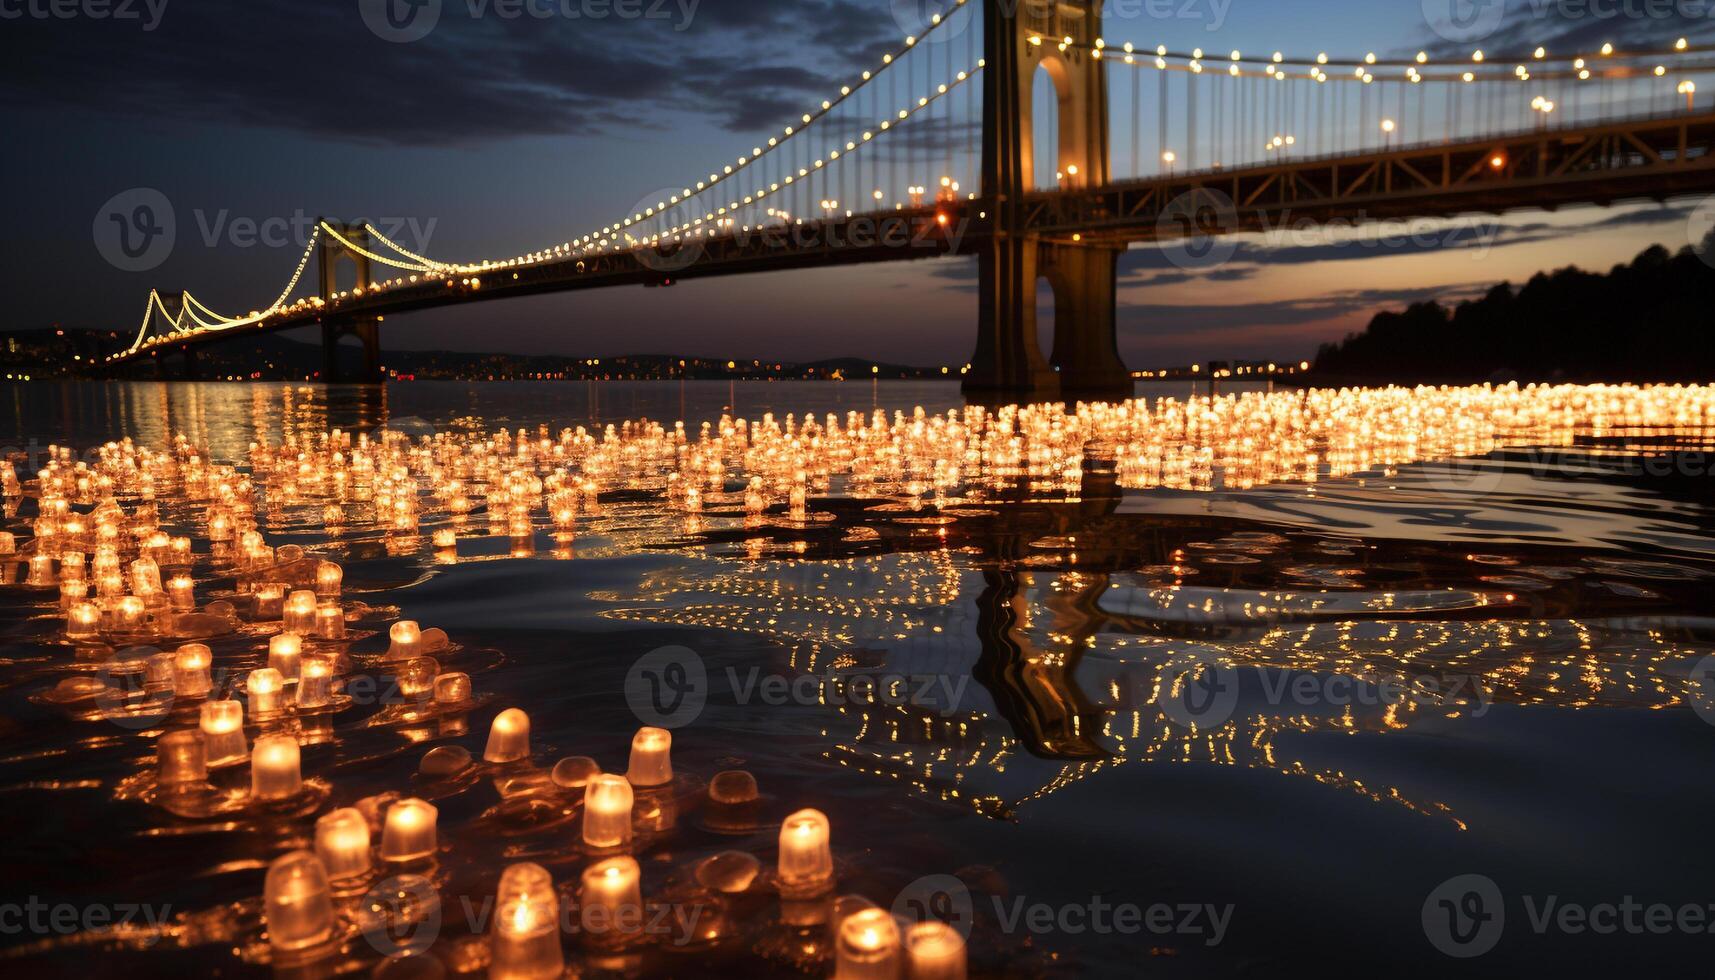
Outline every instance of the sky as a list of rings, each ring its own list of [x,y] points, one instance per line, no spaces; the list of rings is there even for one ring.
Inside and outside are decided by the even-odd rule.
[[[297,263],[310,220],[319,215],[378,218],[412,248],[448,260],[505,257],[599,227],[657,191],[703,177],[855,79],[921,24],[919,0],[0,0],[0,132],[6,133],[5,329],[66,325],[136,330],[150,288],[190,289],[216,309],[244,312],[270,302]],[[1232,256],[1214,268],[1183,268],[1158,247],[1136,247],[1121,258],[1119,348],[1134,369],[1230,357],[1295,360],[1364,325],[1373,313],[1423,299],[1458,299],[1565,264],[1603,270],[1658,242],[1676,250],[1697,236],[1694,200],[1467,218],[1406,228],[1290,229],[1236,240]],[[672,289],[617,288],[390,316],[383,347],[604,356],[641,353],[796,360],[853,355],[923,365],[964,363],[976,335],[975,261],[948,259],[681,282]],[[1355,53],[1463,58],[1477,45],[1503,56],[1541,44],[1558,51],[1715,40],[1715,3],[1702,0],[1110,0],[1104,34],[1145,48]],[[138,263],[114,252],[111,213],[142,198],[168,202],[172,245]],[[1133,159],[1133,128],[1150,161],[1159,142],[1153,106],[1133,105],[1116,83],[1115,172]],[[420,38],[421,18],[387,20],[383,4],[427,3],[438,15]],[[1448,25],[1449,10],[1483,33],[1474,40]]]

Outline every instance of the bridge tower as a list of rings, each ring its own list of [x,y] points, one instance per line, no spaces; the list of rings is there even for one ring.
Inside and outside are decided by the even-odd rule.
[[[187,291],[158,291],[157,295],[161,315],[154,317],[152,323],[155,335],[169,337],[175,332],[174,324],[182,324],[186,317]],[[195,347],[186,344],[180,346],[179,351],[182,362],[181,380],[193,381],[200,380],[200,370]],[[167,371],[161,360],[156,358],[157,376],[167,377]]]
[[[1035,189],[1033,92],[1037,70],[1046,70],[1058,94],[1058,168],[1061,189],[1103,185],[1109,180],[1108,93],[1103,65],[1087,49],[1102,35],[1101,0],[984,0],[985,71],[982,196],[990,212],[993,233],[979,255],[979,337],[964,384],[967,395],[1010,397],[1125,397],[1131,390],[1130,376],[1118,354],[1115,322],[1117,261],[1125,247],[1047,239],[1024,230],[1024,197]],[[1044,359],[1037,334],[1036,297],[1038,278],[1047,278],[1055,296],[1055,335],[1052,353]],[[1059,42],[1069,36],[1075,45],[1059,51]]]
[[[380,316],[372,315],[331,313],[322,320],[324,352],[323,380],[330,383],[343,382],[377,383],[382,381],[379,339]],[[318,254],[321,295],[325,300],[339,292],[338,273],[341,259],[350,259],[355,269],[355,284],[366,285],[371,281],[370,259],[361,252],[353,250],[324,232],[319,241]],[[358,375],[348,377],[340,368],[339,343],[345,336],[356,336],[362,343],[363,365]],[[325,224],[354,246],[368,248],[368,233],[362,224],[346,224],[324,219]]]

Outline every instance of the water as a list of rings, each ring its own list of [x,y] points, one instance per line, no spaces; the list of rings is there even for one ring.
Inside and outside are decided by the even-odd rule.
[[[356,935],[318,969],[371,970],[389,946],[428,936],[449,973],[481,962],[478,912],[509,862],[539,861],[571,900],[587,857],[578,844],[578,801],[527,768],[430,780],[416,771],[428,748],[461,744],[480,759],[491,719],[507,706],[529,712],[535,766],[579,754],[624,773],[630,737],[650,709],[674,714],[674,788],[640,795],[638,855],[649,901],[713,910],[691,870],[712,853],[736,848],[773,867],[779,819],[802,806],[829,814],[839,893],[905,911],[929,907],[969,928],[972,975],[1219,975],[1583,971],[1701,963],[1715,890],[1702,824],[1714,801],[1715,716],[1698,668],[1715,643],[1708,417],[1668,426],[1554,421],[1540,448],[1521,436],[1464,463],[1380,461],[1316,481],[1262,480],[1247,489],[1136,488],[1095,452],[1071,482],[1037,478],[1035,488],[969,482],[943,498],[836,478],[809,500],[807,519],[744,520],[737,461],[698,517],[663,505],[661,488],[605,486],[599,515],[580,515],[572,540],[558,540],[539,504],[526,538],[473,512],[451,556],[430,541],[448,515],[425,495],[418,535],[387,535],[358,520],[330,539],[317,496],[273,497],[256,514],[269,546],[297,545],[343,564],[353,636],[346,711],[292,720],[313,790],[300,810],[187,818],[146,800],[158,732],[195,724],[194,710],[139,727],[43,696],[67,676],[113,676],[104,655],[60,646],[51,593],[0,587],[0,833],[7,842],[4,901],[97,910],[143,902],[171,925],[122,935],[48,927],[0,934],[0,954],[19,975],[267,973],[258,906],[267,862],[310,841],[314,815],[389,790],[439,806],[441,855],[424,873],[441,905],[438,928]],[[218,462],[244,463],[250,446],[345,432],[458,433],[685,418],[692,443],[705,420],[961,408],[952,383],[403,384],[377,390],[157,384],[26,385],[0,390],[0,439],[22,454],[125,437],[158,450],[180,433]],[[785,923],[778,900],[728,903],[709,942],[658,940],[626,968],[650,975],[823,975],[832,968],[825,931]],[[428,716],[385,697],[398,668],[376,661],[398,617],[445,629],[456,643],[439,668],[471,674],[477,705]],[[764,795],[751,832],[723,833],[701,787],[718,771],[752,771]],[[209,643],[232,678],[265,663],[268,627],[248,624]],[[244,598],[199,537],[198,601]],[[198,506],[164,493],[160,526],[193,534]],[[1604,933],[1558,917],[1566,905],[1620,918]],[[34,500],[9,498],[5,526],[23,541]],[[1625,903],[1671,910],[1665,933],[1653,928]],[[667,666],[702,673],[704,685],[675,685]],[[241,764],[213,781],[247,786]],[[1139,394],[1188,397],[1186,384]],[[1379,427],[1355,451],[1397,435]]]

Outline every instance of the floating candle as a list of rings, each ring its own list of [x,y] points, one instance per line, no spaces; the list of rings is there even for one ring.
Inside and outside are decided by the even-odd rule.
[[[830,846],[830,830],[828,818],[819,810],[805,809],[791,814],[782,824],[779,836],[778,873],[782,893],[797,897],[808,897],[825,892],[833,885],[833,867]]]
[[[611,774],[593,776],[586,784],[583,823],[583,839],[587,845],[598,848],[617,847],[625,844],[631,838],[633,797],[632,787],[624,777]]]
[[[645,726],[635,734],[632,743],[626,779],[635,787],[651,787],[665,785],[672,781],[673,775],[670,757],[671,735],[667,730]]]
[[[583,871],[579,895],[581,926],[598,943],[617,941],[641,928],[644,915],[640,883],[640,869],[636,860],[628,856],[618,856],[597,862]]]
[[[347,633],[343,608],[336,602],[327,602],[317,606],[315,620],[315,637],[324,640],[334,640],[343,639]]]
[[[206,751],[202,733],[197,730],[184,729],[162,734],[157,742],[157,786],[167,790],[178,790],[192,785],[205,783],[207,779]]]
[[[327,659],[313,656],[301,664],[301,673],[296,691],[296,704],[301,709],[314,709],[326,707],[331,703],[333,666]]]
[[[960,933],[947,923],[936,920],[929,920],[912,925],[907,929],[905,940],[909,980],[965,980],[967,961],[965,942]]]
[[[381,858],[394,862],[405,862],[423,859],[434,855],[437,845],[436,823],[438,812],[436,808],[423,800],[412,798],[398,801],[387,809],[381,845]]]
[[[268,667],[252,671],[247,678],[246,685],[252,717],[277,713],[283,705],[284,678],[276,668]]]
[[[265,916],[271,946],[278,952],[295,952],[324,943],[331,937],[335,919],[332,895],[326,871],[314,854],[304,849],[283,855],[270,865],[265,882]]]
[[[139,596],[150,596],[158,594],[162,591],[159,569],[155,561],[145,557],[133,561],[130,566],[132,591]]]
[[[316,568],[316,581],[315,594],[321,598],[336,598],[340,595],[343,578],[343,571],[340,565],[331,561],[320,561]]]
[[[520,863],[506,867],[497,890],[495,924],[490,937],[491,961],[488,973],[490,980],[551,980],[560,976],[565,968],[559,925],[559,902],[549,873],[535,863]]]
[[[316,594],[309,590],[297,590],[292,592],[285,602],[281,616],[283,630],[302,635],[309,635],[314,632],[317,603]]]
[[[350,807],[333,810],[316,821],[315,852],[332,880],[353,878],[364,874],[371,869],[370,841],[370,828],[361,811]]]
[[[256,739],[251,755],[252,765],[252,795],[259,800],[282,800],[296,795],[302,788],[299,744],[293,736],[284,734],[262,735]]]
[[[257,586],[254,594],[257,618],[261,620],[276,620],[282,617],[285,592],[285,585],[278,583],[264,583]]]
[[[114,609],[114,630],[123,633],[139,633],[145,629],[147,621],[147,606],[143,599],[135,595],[127,595],[120,598]]]
[[[284,632],[270,638],[268,653],[268,665],[278,671],[287,684],[298,682],[301,673],[302,651],[302,638],[294,632]]]
[[[71,607],[67,616],[66,635],[68,639],[88,639],[97,636],[101,618],[99,608],[92,603],[78,602]]]
[[[493,763],[509,763],[526,759],[529,754],[530,721],[527,714],[520,709],[510,708],[501,712],[493,721],[484,754],[484,760]]]
[[[550,778],[555,785],[563,789],[583,789],[593,777],[600,774],[599,766],[592,758],[581,756],[573,756],[559,760],[551,771]]]
[[[46,587],[56,584],[53,557],[47,554],[36,554],[29,559],[28,574],[26,584],[31,586]]]
[[[836,980],[898,980],[900,973],[900,945],[897,925],[889,912],[876,908],[867,908],[846,917],[839,925],[835,975]]]
[[[463,672],[450,672],[436,676],[434,688],[434,700],[439,705],[445,706],[465,704],[471,700],[472,694],[471,678]]]
[[[418,657],[409,661],[396,672],[396,681],[400,695],[409,701],[422,701],[431,697],[439,668],[439,663],[430,657]]]
[[[180,697],[206,697],[213,687],[210,672],[212,653],[206,645],[198,643],[181,645],[174,656],[173,692]]]
[[[389,627],[390,646],[386,655],[388,659],[407,659],[415,655],[420,648],[421,633],[418,622],[409,620],[398,620]]]
[[[194,589],[194,580],[184,575],[178,575],[171,578],[167,584],[167,592],[171,608],[177,612],[189,612],[195,608]]]
[[[243,707],[236,699],[203,702],[200,707],[199,726],[204,737],[208,761],[211,765],[240,760],[249,755],[249,749],[243,728]]]

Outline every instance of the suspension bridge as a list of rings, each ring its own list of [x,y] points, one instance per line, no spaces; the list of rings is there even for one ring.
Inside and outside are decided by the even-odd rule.
[[[1267,229],[1287,220],[1346,223],[1651,199],[1715,192],[1715,112],[1698,104],[1698,84],[1715,72],[1714,47],[1671,39],[1655,50],[1472,51],[1455,59],[1416,54],[1177,51],[1105,35],[1100,0],[952,0],[878,63],[732,159],[564,240],[509,257],[450,262],[411,251],[368,223],[321,219],[284,287],[270,303],[244,314],[221,314],[189,292],[152,291],[130,347],[107,358],[111,365],[181,353],[193,371],[196,347],[248,334],[320,326],[328,380],[380,381],[380,325],[386,315],[508,297],[626,285],[662,286],[702,277],[965,255],[978,258],[979,285],[976,342],[962,381],[967,393],[1008,398],[1128,394],[1131,382],[1116,343],[1117,259],[1138,243],[1170,244],[1196,268],[1215,236]],[[1043,352],[1038,335],[1038,288],[1044,279],[1053,290],[1053,347]],[[350,335],[363,345],[363,371],[341,377],[337,346]]]

